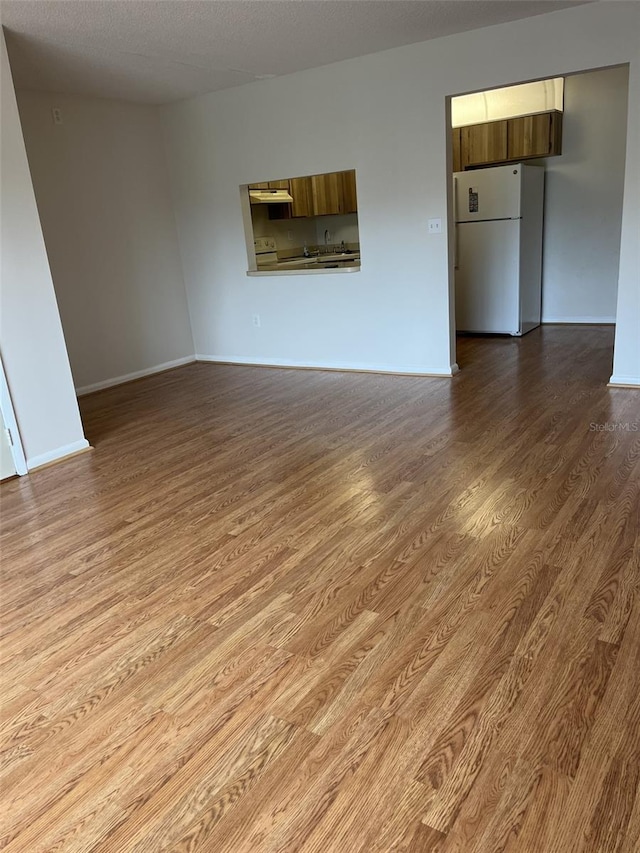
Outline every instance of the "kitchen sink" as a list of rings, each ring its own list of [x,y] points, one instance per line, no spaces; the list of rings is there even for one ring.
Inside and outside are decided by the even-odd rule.
[[[318,258],[319,262],[339,260],[354,260],[359,259],[359,254],[355,253],[349,253],[345,252],[343,253],[331,253],[320,255]]]
[[[360,264],[360,257],[359,253],[337,253],[308,257],[290,258],[286,260],[281,260],[259,267],[262,271],[293,270],[303,270],[316,268],[331,269]]]
[[[343,261],[352,260],[360,260],[360,253],[348,252],[342,253],[331,253],[316,255],[309,257],[302,257],[295,259],[291,259],[288,261],[279,261],[279,264],[286,263],[318,263],[331,262],[337,260]]]
[[[288,267],[304,267],[310,265],[315,265],[317,261],[317,258],[298,258],[280,261],[277,262],[277,268]]]

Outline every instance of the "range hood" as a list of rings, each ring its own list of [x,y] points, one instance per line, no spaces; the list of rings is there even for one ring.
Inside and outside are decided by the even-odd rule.
[[[249,189],[250,202],[255,203],[289,203],[294,200],[287,190],[283,189]]]

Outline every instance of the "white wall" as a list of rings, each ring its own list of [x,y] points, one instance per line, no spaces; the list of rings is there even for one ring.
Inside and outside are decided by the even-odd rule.
[[[615,376],[640,377],[640,347],[638,340],[637,168],[640,146],[637,131],[637,105],[640,101],[640,65],[637,36],[640,14],[637,3],[588,4],[546,15],[418,44],[193,99],[163,108],[176,212],[197,353],[214,358],[271,363],[288,363],[449,373],[455,359],[451,323],[452,253],[446,237],[451,228],[446,156],[447,96],[631,61],[629,100],[635,111],[629,130],[617,314],[628,319],[617,324]],[[357,168],[362,272],[348,275],[246,279],[246,256],[238,187],[272,174],[312,174]],[[427,237],[427,219],[443,218],[443,234]],[[252,327],[253,312],[261,314],[262,328]]]
[[[629,106],[625,163],[625,174],[616,318],[616,327],[613,372],[610,382],[614,384],[640,386],[640,242],[638,238],[640,231],[640,203],[637,196],[640,183],[640,64],[637,57],[638,48],[636,48],[636,59],[630,64],[629,77]],[[631,24],[638,32],[638,21]]]
[[[1,61],[1,240],[0,341],[4,366],[22,442],[29,469],[87,447],[74,391],[68,358],[30,176],[3,33],[0,37]]]
[[[174,218],[170,199],[165,156],[157,108],[109,100],[31,92],[18,92],[18,103],[37,200],[76,387],[82,392],[193,359],[194,351]],[[51,117],[54,105],[62,110],[63,124],[55,125]]]
[[[168,149],[185,276],[192,312],[196,353],[202,357],[240,361],[451,373],[448,330],[440,321],[429,328],[429,317],[448,317],[446,236],[432,238],[441,251],[425,258],[425,241],[411,241],[401,263],[387,252],[404,233],[412,236],[431,214],[446,218],[444,183],[437,174],[429,178],[424,152],[415,146],[419,134],[427,149],[439,140],[442,175],[445,170],[443,97],[441,127],[425,130],[423,116],[407,107],[396,91],[400,81],[383,69],[370,81],[370,63],[380,56],[280,78],[275,86],[249,86],[180,103],[164,109]],[[238,186],[264,179],[264,175],[326,173],[353,168],[357,170],[360,244],[363,260],[361,273],[263,279],[246,277],[246,259]],[[252,326],[252,313],[261,314],[261,329]],[[386,108],[384,114],[377,109],[381,99]],[[331,90],[330,106],[323,96]]]
[[[615,322],[627,123],[628,68],[624,66],[566,77],[565,85],[565,108],[563,124],[563,154],[545,159],[545,234],[543,264],[543,322]]]

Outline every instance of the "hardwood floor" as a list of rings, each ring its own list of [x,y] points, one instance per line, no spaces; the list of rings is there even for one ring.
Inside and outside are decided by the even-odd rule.
[[[640,396],[631,389],[608,389],[613,332],[609,327],[546,327],[520,339],[460,339],[461,373],[452,380],[194,364],[81,399],[82,411],[93,452],[2,485],[2,667],[3,805],[0,847],[8,853],[138,853],[204,851],[219,853],[388,853],[512,853],[636,853],[640,848],[640,565],[639,554]]]

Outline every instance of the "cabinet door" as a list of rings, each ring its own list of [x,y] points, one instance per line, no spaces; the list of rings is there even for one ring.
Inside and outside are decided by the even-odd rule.
[[[463,170],[461,155],[461,128],[452,128],[452,172],[458,172]]]
[[[551,127],[550,131],[551,135],[551,142],[549,156],[562,155],[562,129],[563,113],[559,111],[554,111],[550,113],[551,123]]]
[[[461,165],[463,170],[469,166],[507,161],[507,120],[501,120],[461,128]]]
[[[294,202],[290,204],[292,217],[308,217],[313,216],[313,203],[312,182],[311,177],[304,177],[300,178],[295,178],[290,180],[290,192]]]
[[[356,185],[355,170],[349,170],[344,172],[340,173],[341,177],[342,203],[343,213],[357,213],[357,200]]]
[[[315,215],[320,215],[339,214],[343,212],[342,207],[342,198],[340,173],[328,173],[330,174],[316,175],[311,177],[312,186],[313,208]]]
[[[283,220],[292,218],[291,204],[286,202],[280,203],[272,203],[268,205],[268,218],[271,220]],[[269,189],[282,189],[290,191],[290,182],[288,178],[283,180],[269,181],[268,185]]]
[[[532,157],[541,157],[561,154],[561,130],[562,114],[558,112],[549,112],[508,119],[508,155],[510,160],[517,160]]]

